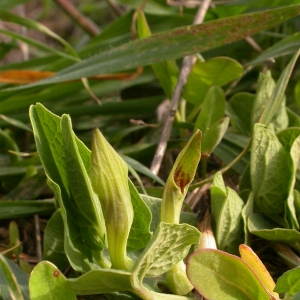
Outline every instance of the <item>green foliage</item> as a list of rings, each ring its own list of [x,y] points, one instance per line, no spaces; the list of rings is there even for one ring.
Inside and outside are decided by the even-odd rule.
[[[299,152],[300,142],[300,77],[295,67],[299,54],[299,1],[253,1],[237,0],[208,9],[203,24],[192,25],[195,7],[181,9],[158,0],[149,0],[143,7],[141,0],[119,0],[115,3],[129,9],[121,16],[114,18],[108,3],[80,3],[79,9],[104,29],[98,35],[92,34],[85,29],[76,38],[62,37],[40,22],[9,11],[12,7],[27,1],[14,0],[1,3],[0,19],[22,26],[54,40],[56,45],[42,42],[34,35],[28,36],[4,27],[0,29],[0,33],[13,39],[0,50],[2,59],[12,49],[18,49],[18,42],[29,46],[30,60],[0,66],[0,81],[7,76],[6,70],[15,70],[14,77],[22,76],[21,70],[50,71],[55,75],[43,80],[13,87],[3,82],[0,87],[0,219],[24,218],[38,214],[48,219],[43,238],[43,261],[36,265],[30,277],[14,264],[1,256],[0,281],[0,299],[30,299],[39,299],[74,299],[81,295],[105,294],[106,299],[195,299],[190,291],[194,288],[207,299],[279,299],[277,292],[285,299],[299,299],[298,268],[290,271],[280,277],[274,291],[275,284],[259,259],[247,245],[255,244],[257,237],[275,248],[279,242],[299,252],[300,192]],[[215,238],[218,249],[202,249],[193,253],[195,247],[201,248],[199,228],[202,221],[202,206],[198,222],[196,213],[181,211],[184,201],[189,192],[210,181],[211,229],[208,212],[204,218],[207,226],[201,238]],[[163,167],[158,177],[149,168],[160,134],[160,123],[175,113]],[[185,83],[177,111],[163,102],[164,98],[172,99],[182,65],[182,57],[196,54],[196,61]],[[16,224],[11,222],[9,249],[6,255],[14,254],[17,259],[21,250]],[[258,55],[251,46],[255,42],[263,49]],[[61,273],[70,266],[72,271],[69,279]],[[171,294],[163,294],[160,286],[165,286]],[[54,196],[50,200],[46,180]],[[233,255],[240,249],[241,258]],[[107,11],[111,19],[103,18]],[[254,40],[247,38],[255,33]]]

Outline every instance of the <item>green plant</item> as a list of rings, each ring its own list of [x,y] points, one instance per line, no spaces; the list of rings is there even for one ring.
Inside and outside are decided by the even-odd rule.
[[[106,299],[193,299],[192,287],[210,299],[259,299],[296,299],[300,296],[297,285],[298,269],[289,271],[279,279],[274,291],[274,282],[257,257],[244,243],[251,246],[253,235],[269,242],[272,248],[277,249],[280,242],[299,252],[299,217],[300,213],[299,178],[299,75],[295,67],[299,53],[299,36],[295,19],[281,25],[275,25],[299,14],[299,1],[295,0],[288,7],[284,1],[237,1],[208,10],[204,24],[191,25],[194,10],[187,9],[179,16],[177,9],[159,1],[151,1],[141,10],[138,2],[118,1],[135,9],[114,20],[101,34],[80,40],[76,47],[38,22],[1,9],[0,18],[43,33],[55,39],[64,49],[59,49],[3,28],[0,32],[29,45],[34,59],[1,67],[0,80],[10,79],[9,75],[24,69],[24,74],[46,75],[40,69],[55,75],[41,81],[12,88],[3,85],[0,92],[1,158],[0,173],[2,197],[0,203],[0,219],[9,219],[43,213],[49,218],[44,235],[43,261],[37,265],[30,277],[1,256],[1,298],[29,299],[28,286],[31,299],[76,299],[76,295],[105,294]],[[198,53],[176,107],[172,100],[169,116],[174,119],[168,146],[162,179],[148,169],[156,144],[162,144],[158,138],[160,128],[154,116],[157,107],[166,96],[171,100],[181,78],[179,57]],[[198,233],[195,214],[181,212],[183,202],[187,194],[208,182],[212,182],[210,187],[212,228],[217,250],[202,249],[209,230]],[[255,38],[264,50],[258,57],[245,42],[235,42],[262,30]],[[34,135],[38,154],[26,159],[21,151],[36,151],[33,144],[27,149],[22,138],[24,131],[28,137]],[[46,179],[55,196],[53,200],[38,200],[45,186]],[[299,258],[276,250],[291,267],[299,266]],[[241,176],[234,188],[227,187],[225,183],[232,174]],[[187,143],[174,164],[171,151],[181,149]],[[102,82],[92,77],[100,74],[115,80]],[[215,155],[225,164],[215,165],[211,173],[211,164]],[[70,265],[75,274],[66,277],[61,273]],[[28,105],[43,102],[30,108],[30,114],[33,130],[28,124]],[[137,172],[158,184],[148,187],[146,179],[138,177]],[[233,271],[228,281],[224,275],[229,266]],[[101,127],[93,132],[91,152],[89,132],[95,127]],[[169,289],[174,294],[162,294],[162,285]],[[129,26],[137,36],[130,42]],[[9,8],[20,1],[14,0],[3,8]],[[0,55],[16,46],[13,42]],[[244,279],[237,289],[235,279]],[[129,70],[126,74],[104,74]],[[127,126],[129,117],[135,125]],[[269,69],[274,57],[278,61]],[[239,248],[242,259],[236,257]],[[264,62],[263,72],[258,71]],[[137,75],[132,69],[138,67]],[[231,175],[224,175],[230,169]],[[200,249],[189,256],[196,248]]]

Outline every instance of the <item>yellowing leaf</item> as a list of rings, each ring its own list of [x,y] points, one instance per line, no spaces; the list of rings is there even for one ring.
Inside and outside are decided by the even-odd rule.
[[[0,83],[17,84],[26,84],[33,83],[38,81],[52,76],[56,74],[55,72],[46,71],[24,70],[8,70],[0,72]],[[135,73],[121,73],[107,74],[103,74],[96,76],[91,77],[88,79],[99,80],[125,80],[134,79],[142,73],[143,69],[141,66]]]
[[[252,249],[246,245],[243,244],[239,246],[239,250],[242,260],[250,266],[253,271],[257,276],[266,289],[277,299],[279,299],[279,295],[273,291],[275,287],[275,283],[272,278],[268,271],[262,262]]]

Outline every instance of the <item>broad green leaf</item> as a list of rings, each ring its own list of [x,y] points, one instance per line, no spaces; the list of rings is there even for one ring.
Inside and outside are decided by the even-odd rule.
[[[35,214],[47,215],[51,215],[55,210],[55,206],[54,201],[49,199],[50,200],[32,200],[10,201],[0,201],[0,219],[11,219],[28,216],[31,216]]]
[[[30,117],[33,128],[34,135],[37,149],[45,170],[45,173],[55,182],[59,185],[63,198],[66,199],[69,195],[68,181],[67,177],[65,156],[63,146],[62,137],[62,133],[60,125],[60,118],[49,111],[45,107],[40,104],[36,104],[36,106],[30,106]]]
[[[212,300],[251,300],[255,299],[266,300],[271,300],[267,292],[261,284],[258,278],[244,261],[238,257],[219,250],[207,249],[202,249],[192,254],[187,261],[187,275],[197,291],[206,298]]]
[[[294,54],[300,47],[300,33],[294,33],[296,34],[289,35],[285,38],[284,38],[270,47],[268,48],[256,58],[247,64],[248,65],[253,65],[265,62],[267,59],[280,57],[285,55]],[[300,2],[297,0],[298,4]]]
[[[290,295],[292,295],[300,292],[300,267],[298,267],[284,273],[280,278],[279,276],[275,289],[275,291],[279,293],[286,293]]]
[[[271,241],[275,241],[285,243],[289,245],[298,251],[300,250],[300,232],[294,229],[290,229],[278,228],[277,225],[270,221],[266,218],[259,214],[251,214],[248,220],[248,227],[250,232],[255,235]]]
[[[249,266],[259,279],[262,284],[269,293],[273,295],[276,299],[280,299],[278,294],[273,292],[275,285],[275,283],[270,274],[262,262],[252,249],[248,246],[243,244],[239,246],[239,250],[241,257],[242,260]]]
[[[27,125],[22,122],[19,121],[19,120],[8,117],[4,115],[0,114],[0,118],[11,125],[13,125],[13,126],[29,132],[32,132],[32,129]]]
[[[229,123],[229,119],[230,118],[226,117],[224,118],[219,120],[212,124],[208,129],[203,135],[201,149],[202,153],[210,154],[214,151],[215,147],[219,144],[227,130]]]
[[[251,118],[252,122],[252,127],[262,118],[262,114],[268,113],[267,108],[271,110],[270,103],[275,100],[271,99],[271,98],[275,90],[275,82],[271,76],[270,70],[266,74],[260,73],[258,81],[258,87],[256,95],[254,99]],[[282,93],[276,108],[274,108],[273,115],[268,122],[272,122],[276,131],[285,129],[288,125],[288,116],[286,111],[285,98],[284,93]],[[262,123],[264,122],[260,121]]]
[[[30,299],[33,300],[77,300],[76,296],[70,284],[67,279],[55,265],[47,261],[42,261],[36,265],[31,274],[29,281]]]
[[[193,68],[193,69],[189,76],[186,84],[184,88],[183,97],[185,99],[189,102],[197,106],[197,107],[202,104],[207,93],[209,89],[213,86],[223,86],[231,81],[238,78],[242,73],[243,69],[241,65],[233,59],[225,57],[217,57],[209,60],[205,62],[201,61],[198,61]],[[224,98],[220,89],[216,90],[218,91],[214,91],[215,95],[211,92],[208,97],[214,97],[220,101]],[[222,103],[220,114],[222,112],[222,108],[224,104]]]
[[[48,221],[44,232],[43,241],[43,259],[51,262],[57,266],[60,270],[64,270],[68,267],[69,263],[64,250],[64,224],[61,213],[60,209],[55,211],[55,212]]]
[[[230,100],[228,106],[227,104],[226,112],[228,116],[229,116],[231,121],[241,132],[242,133],[248,136],[250,136],[252,131],[251,118],[251,114],[253,106],[254,98],[255,96],[252,94],[251,94],[243,92],[239,93],[236,93]]]
[[[211,193],[211,200],[213,224],[217,247],[222,250],[229,252],[237,252],[237,247],[240,242],[242,235],[243,230],[242,217],[242,211],[244,204],[243,200],[239,197],[235,191],[227,187],[224,192],[223,188],[224,183],[218,184],[222,179],[222,176],[220,172],[217,172],[213,184],[210,189]]]
[[[174,59],[199,52],[203,52],[236,41],[283,22],[288,19],[297,16],[300,12],[300,5],[286,7],[223,19],[211,21],[203,24],[174,29],[164,33],[156,34],[146,39],[134,41],[108,51],[98,54],[64,70],[51,78],[32,85],[21,87],[22,89],[34,86],[66,81],[108,73],[112,73],[122,70],[126,70],[159,62]],[[129,58],[135,57],[134,61]]]
[[[23,294],[20,286],[16,277],[14,273],[11,269],[6,260],[3,256],[4,255],[0,254],[0,275],[2,275],[6,284],[4,290],[7,290],[12,300],[24,300]],[[6,296],[5,295],[5,291],[2,291],[2,287],[1,289],[1,294],[3,295],[0,295],[3,300],[3,298],[10,299]]]
[[[130,191],[132,206],[133,204],[134,216],[133,221],[127,242],[127,251],[134,251],[143,248],[148,244],[151,239],[152,235],[150,231],[150,226],[152,218],[152,215],[150,210],[144,202],[133,184],[129,179],[128,182]]]
[[[144,276],[158,276],[168,271],[169,270],[186,256],[192,244],[198,244],[200,239],[200,233],[196,228],[186,224],[170,224],[161,222],[155,232],[151,241],[137,260],[133,269],[136,279],[141,282]]]
[[[293,175],[290,171],[290,162],[287,154],[277,138],[272,127],[267,128],[261,124],[255,124],[251,153],[251,162],[250,169],[252,190],[254,194],[254,206],[259,211],[269,215],[279,213],[284,210],[284,202],[288,196],[290,179]]]
[[[180,216],[180,212],[182,207],[183,201],[187,193],[189,185],[194,179],[196,173],[197,167],[201,157],[201,140],[202,136],[201,132],[197,130],[190,139],[182,151],[181,151],[176,160],[166,183],[162,199],[161,214],[161,221],[171,223],[179,223]]]
[[[170,99],[172,98],[173,92],[176,85],[179,74],[179,70],[174,60],[168,60],[168,61],[157,63],[152,64],[151,66],[166,95]],[[143,12],[138,12],[137,23],[138,34],[141,39],[151,36],[151,32],[144,14]]]
[[[92,258],[92,254],[90,249],[86,246],[80,234],[80,230],[76,224],[77,220],[73,220],[64,206],[60,189],[59,185],[54,182],[49,176],[48,178],[48,185],[52,190],[54,194],[56,199],[60,205],[61,213],[64,223],[64,249],[70,263],[74,270],[81,272],[86,272],[96,268]]]
[[[131,273],[124,271],[112,269],[99,269],[90,271],[79,277],[74,279],[68,279],[71,286],[76,295],[83,295],[100,294],[113,292],[120,291],[128,291],[132,290]]]
[[[259,122],[263,124],[269,125],[276,113],[279,108],[282,104],[284,100],[284,95],[287,85],[295,64],[298,58],[300,51],[300,49],[293,57],[292,59],[281,74],[281,75],[269,100],[265,107],[260,119]]]
[[[97,196],[94,192],[86,168],[82,159],[75,139],[75,135],[72,130],[71,120],[69,116],[63,115],[61,119],[61,123],[63,142],[66,164],[66,168],[70,192],[72,196],[73,207],[77,212],[76,216],[72,215],[74,219],[80,215],[80,217],[76,220],[85,244],[92,250],[98,251],[102,251],[106,243],[106,235],[105,224],[100,202]],[[65,208],[68,212],[69,208],[65,205]]]
[[[224,117],[225,113],[225,105],[226,101],[225,96],[223,91],[220,87],[216,86],[212,86],[207,92],[203,101],[202,107],[200,112],[196,120],[194,130],[199,129],[204,137],[206,131],[210,128],[211,125]]]

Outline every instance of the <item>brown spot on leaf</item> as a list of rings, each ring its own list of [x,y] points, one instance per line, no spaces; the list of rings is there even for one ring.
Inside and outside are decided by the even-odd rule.
[[[179,187],[182,193],[184,192],[184,189],[187,184],[189,184],[192,179],[187,173],[182,170],[182,167],[178,168],[177,168],[174,173],[174,180],[175,184]]]
[[[54,271],[53,275],[55,276],[53,277],[58,277],[60,273],[59,269],[58,271],[57,269],[56,271]]]

